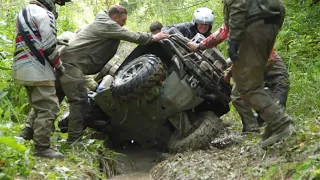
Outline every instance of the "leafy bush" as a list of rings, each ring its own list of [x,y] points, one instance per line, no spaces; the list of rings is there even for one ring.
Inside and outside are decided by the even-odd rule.
[[[312,0],[284,0],[287,12],[285,23],[277,38],[276,49],[287,64],[290,75],[291,87],[289,95],[287,110],[289,114],[293,116],[296,124],[297,134],[288,141],[289,145],[278,153],[284,156],[292,156],[291,162],[283,163],[276,163],[269,167],[265,167],[263,179],[271,179],[279,177],[279,169],[283,168],[287,175],[293,179],[319,179],[319,153],[317,143],[319,139],[314,135],[320,132],[320,126],[313,120],[319,115],[320,103],[320,76],[319,72],[320,66],[320,35],[319,31],[320,21],[320,4],[310,6]],[[97,169],[87,174],[93,173],[101,177],[108,176],[97,171],[99,164],[97,160],[102,159],[107,168],[114,169],[115,161],[106,161],[109,157],[113,158],[113,153],[105,149],[101,149],[102,143],[88,140],[88,146],[82,151],[75,151],[61,148],[68,157],[68,161],[47,161],[43,159],[32,157],[29,149],[31,145],[26,142],[18,142],[13,136],[17,134],[30,108],[28,105],[25,90],[14,83],[11,77],[11,66],[13,58],[15,30],[15,16],[28,1],[4,0],[0,7],[0,125],[0,178],[11,179],[21,176],[25,177],[31,173],[31,177],[39,177],[48,179],[67,178],[73,177],[72,174],[90,167]],[[157,20],[167,25],[191,21],[193,12],[197,8],[206,6],[213,9],[216,17],[213,30],[217,29],[223,22],[222,5],[221,1],[170,0],[147,1],[141,0],[120,0],[120,4],[125,5],[129,11],[127,25],[131,30],[147,32],[151,22]],[[58,7],[59,17],[57,21],[58,33],[65,31],[75,31],[91,22],[98,11],[105,9],[118,1],[101,1],[84,0],[67,3],[65,7]],[[76,167],[74,171],[65,171],[60,169],[65,166],[69,168]],[[226,43],[219,47],[226,56]],[[50,164],[47,166],[35,166],[35,161],[44,164]],[[29,172],[33,167],[40,172]],[[53,143],[58,145],[62,143],[57,140]],[[52,136],[59,140],[60,135]],[[57,168],[51,173],[51,167]],[[39,175],[42,170],[47,172]],[[13,126],[12,122],[18,123]]]
[[[22,142],[18,142],[13,136],[14,132],[15,131],[11,129],[15,128],[12,123],[11,124],[1,125],[0,126],[0,147],[1,151],[0,156],[0,179],[13,179],[18,176],[23,177],[27,177],[29,174],[35,162],[34,161],[33,157],[31,156],[30,149],[28,149]]]

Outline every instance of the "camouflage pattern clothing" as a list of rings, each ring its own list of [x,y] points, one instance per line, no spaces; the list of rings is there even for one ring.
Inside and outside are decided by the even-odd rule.
[[[265,68],[265,84],[272,92],[279,101],[279,104],[284,107],[285,107],[289,89],[289,77],[286,66],[278,54],[277,54],[273,48]],[[255,131],[258,127],[257,119],[254,115],[251,108],[247,105],[241,100],[239,92],[237,92],[235,83],[233,83],[233,87],[231,97],[232,103],[240,115],[243,126],[243,132]],[[205,49],[215,47],[219,44],[227,39],[229,34],[229,30],[224,23],[220,28],[200,43],[202,49]],[[230,67],[224,77],[226,82],[230,83],[230,79],[232,76],[232,67]],[[259,117],[258,120],[263,121]]]
[[[282,59],[277,55],[275,51],[273,51],[274,56],[269,56],[274,59],[269,59],[265,69],[265,83],[266,87],[268,87],[279,102],[278,103],[285,108],[288,95],[289,87],[290,89],[289,76],[286,66]],[[243,126],[242,132],[250,132],[258,130],[258,123],[257,119],[249,106],[241,99],[239,94],[236,89],[236,85],[234,82],[231,97],[232,103],[240,115]]]
[[[105,11],[97,14],[95,21],[83,29],[70,40],[69,45],[62,48],[60,52],[62,60],[65,65],[66,71],[64,75],[56,82],[59,101],[63,100],[66,95],[70,104],[70,109],[68,133],[68,137],[67,141],[72,143],[79,138],[81,138],[83,133],[83,118],[87,108],[87,93],[84,75],[89,75],[98,73],[116,53],[121,40],[123,40],[140,44],[145,44],[150,43],[153,41],[151,33],[147,33],[133,32],[122,27],[116,22],[111,19]]]
[[[32,109],[29,114],[27,122],[27,126],[32,127],[34,133],[33,140],[37,146],[46,147],[50,147],[50,136],[53,129],[55,120],[58,116],[60,111],[58,101],[56,94],[55,87],[41,86],[26,86],[30,106],[31,105]]]
[[[280,0],[273,0],[269,1],[259,0],[241,0],[237,1],[231,0],[224,0],[224,19],[227,26],[230,30],[229,37],[232,41],[236,41],[240,43],[239,52],[239,58],[233,62],[233,68],[232,70],[234,82],[236,83],[236,88],[239,93],[242,100],[252,108],[260,112],[260,116],[268,123],[262,136],[263,139],[262,144],[263,149],[273,144],[286,136],[290,136],[293,131],[293,120],[285,114],[283,109],[276,101],[269,89],[264,89],[264,78],[265,67],[277,36],[279,29],[282,25],[284,17],[284,6]]]
[[[229,30],[230,28],[229,38],[233,40],[239,41],[242,39],[248,25],[259,20],[263,19],[270,22],[270,21],[275,20],[278,25],[278,28],[281,28],[284,20],[285,13],[285,9],[282,0],[267,0],[269,1],[261,0],[223,0],[224,6],[224,21]]]

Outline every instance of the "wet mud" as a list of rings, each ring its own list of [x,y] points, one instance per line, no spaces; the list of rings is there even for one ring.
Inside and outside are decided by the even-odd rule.
[[[128,148],[115,150],[118,154],[116,158],[120,167],[119,167],[121,175],[116,176],[111,179],[114,180],[149,180],[153,179],[151,176],[150,171],[152,167],[156,165],[156,163],[160,160],[158,160],[161,155],[160,151],[154,148],[147,148],[147,149],[139,147],[135,147],[131,148],[130,147]]]

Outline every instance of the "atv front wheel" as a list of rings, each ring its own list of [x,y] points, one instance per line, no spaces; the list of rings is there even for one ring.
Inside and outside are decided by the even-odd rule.
[[[199,114],[193,128],[181,138],[177,138],[176,136],[172,137],[168,145],[170,151],[175,152],[180,152],[184,151],[188,149],[192,149],[193,150],[208,147],[213,138],[217,136],[225,129],[226,125],[223,121],[216,116],[213,112],[209,111],[205,112],[203,112]]]
[[[148,92],[151,89],[156,86],[160,86],[162,82],[166,77],[166,73],[162,62],[160,58],[152,54],[146,54],[135,59],[131,62],[123,67],[116,73],[111,90],[112,94],[115,99],[122,100],[127,100],[131,98],[142,97],[144,93]]]

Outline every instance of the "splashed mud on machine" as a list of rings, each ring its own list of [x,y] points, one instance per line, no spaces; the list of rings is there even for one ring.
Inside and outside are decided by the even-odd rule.
[[[187,45],[188,40],[178,34],[171,34],[167,39],[147,45],[139,45],[128,55],[119,67],[108,67],[103,71],[108,73],[100,84],[100,88],[94,92],[89,92],[89,107],[85,121],[85,126],[108,136],[110,142],[114,146],[120,145],[124,142],[133,140],[142,147],[155,147],[172,151],[182,151],[186,149],[198,149],[208,146],[213,137],[217,136],[226,125],[218,118],[229,111],[229,106],[231,86],[223,80],[223,72],[227,66],[224,58],[220,52],[214,48],[199,52],[192,52]],[[68,117],[64,116],[59,122],[59,127],[64,133],[67,129]],[[99,74],[100,80],[104,77]]]

